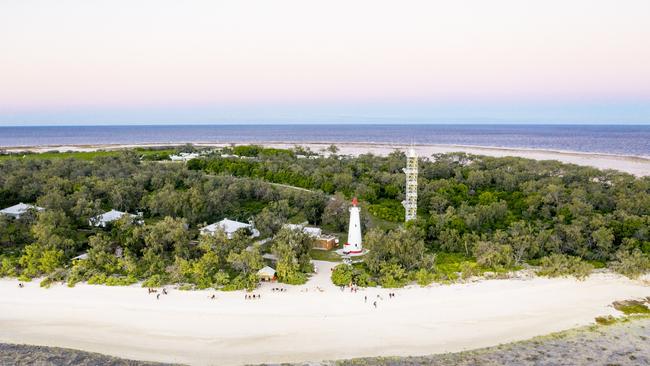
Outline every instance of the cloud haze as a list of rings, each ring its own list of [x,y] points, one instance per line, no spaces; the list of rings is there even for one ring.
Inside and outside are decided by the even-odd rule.
[[[0,124],[96,123],[363,122],[489,122],[650,123],[650,2],[646,0],[528,0],[387,1],[383,0],[327,1],[282,0],[218,1],[122,1],[59,0],[55,1],[5,0],[0,7]]]

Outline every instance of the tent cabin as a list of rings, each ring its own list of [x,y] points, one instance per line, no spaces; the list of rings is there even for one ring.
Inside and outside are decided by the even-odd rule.
[[[232,220],[226,218],[218,222],[204,227],[200,230],[201,234],[208,235],[214,235],[217,231],[222,230],[226,233],[228,239],[232,239],[235,232],[241,229],[249,229],[252,233],[251,237],[258,237],[260,234],[258,230],[254,229],[251,224],[244,223]]]
[[[138,215],[128,214],[128,213],[115,210],[111,210],[103,214],[93,217],[89,221],[89,225],[92,226],[105,228],[108,224],[118,220],[122,218],[123,216],[128,215],[135,220],[139,224],[143,223],[142,222]]]
[[[20,217],[30,210],[40,211],[44,211],[44,208],[28,204],[22,203],[0,210],[0,214],[6,215],[14,218],[15,219],[20,219]]]
[[[260,269],[257,273],[258,276],[261,281],[268,281],[266,282],[274,281],[276,272],[274,269],[268,266],[263,267],[265,268]]]
[[[297,231],[301,231],[315,239],[313,247],[315,249],[330,250],[334,248],[338,245],[338,240],[335,236],[331,235],[327,235],[323,234],[321,229],[316,227],[311,227],[305,226],[306,222],[303,224],[286,224],[282,227],[288,229]]]

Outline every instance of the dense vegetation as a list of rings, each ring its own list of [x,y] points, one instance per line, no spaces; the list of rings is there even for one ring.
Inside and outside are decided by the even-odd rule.
[[[418,219],[404,227],[401,201],[404,197],[404,153],[395,152],[385,157],[362,155],[358,157],[339,156],[333,146],[325,158],[305,149],[272,149],[251,145],[223,149],[186,163],[153,162],[166,156],[133,151],[81,158],[6,158],[0,161],[0,208],[20,202],[32,202],[47,209],[15,220],[0,216],[1,274],[29,278],[46,275],[48,280],[87,281],[94,283],[121,284],[144,280],[147,286],[173,282],[191,287],[250,288],[256,284],[255,272],[264,265],[261,253],[272,252],[279,260],[274,266],[281,281],[292,283],[303,283],[311,271],[308,236],[280,229],[284,223],[307,221],[334,233],[346,232],[349,198],[358,196],[363,210],[364,244],[370,251],[363,263],[340,266],[332,273],[335,284],[398,286],[414,281],[421,284],[465,278],[486,272],[501,273],[530,264],[538,265],[540,274],[551,276],[576,275],[583,278],[595,267],[609,267],[632,278],[650,270],[650,179],[555,162],[452,154],[437,155],[420,160]],[[229,240],[222,235],[199,236],[198,228],[226,217],[243,221],[253,220],[262,237],[274,238],[268,244],[256,247],[245,232]],[[125,218],[105,230],[87,226],[89,218],[109,209],[143,213],[145,225],[138,225]],[[88,261],[70,261],[76,255],[88,251]],[[302,190],[288,188],[281,185],[299,186]]]
[[[259,179],[331,193],[338,192],[348,197],[357,196],[365,203],[372,220],[365,223],[379,228],[366,233],[365,243],[371,251],[363,265],[339,270],[358,274],[352,281],[397,285],[413,280],[423,283],[433,280],[455,279],[459,273],[465,277],[487,271],[502,271],[515,268],[527,262],[542,265],[541,273],[550,276],[574,274],[581,278],[594,267],[608,265],[626,275],[634,277],[650,269],[650,178],[638,178],[622,173],[559,163],[554,161],[534,161],[518,158],[494,158],[457,153],[437,155],[420,161],[419,194],[419,219],[402,233],[393,222],[402,221],[404,212],[399,203],[404,197],[404,153],[395,152],[386,157],[367,155],[356,157],[337,156],[335,148],[329,158],[301,159],[275,154],[262,155],[264,150],[260,148],[257,155],[246,159],[213,157],[191,161],[190,169]],[[453,263],[433,258],[435,253],[458,253]],[[346,273],[338,284],[350,278]]]
[[[226,289],[251,288],[257,284],[255,272],[264,265],[261,251],[273,251],[281,255],[278,267],[286,266],[279,279],[295,283],[306,278],[302,271],[310,271],[308,254],[295,242],[306,242],[301,235],[293,232],[278,236],[270,246],[258,248],[244,231],[229,240],[223,233],[213,236],[197,234],[199,227],[226,217],[246,222],[260,218],[260,228],[268,236],[277,232],[284,221],[320,220],[326,203],[326,195],[276,187],[261,181],[225,176],[214,176],[187,170],[183,164],[147,161],[137,152],[130,151],[108,156],[99,155],[92,159],[6,159],[0,162],[0,208],[20,202],[32,202],[47,210],[27,214],[16,220],[0,214],[0,275],[20,276],[23,280],[46,275],[45,285],[56,280],[65,280],[72,284],[81,281],[119,285],[145,279],[145,285],[153,286],[171,282],[181,283],[202,288],[215,287]],[[127,216],[105,229],[89,226],[89,219],[111,209],[116,209],[133,213],[142,212],[146,224],[140,226]],[[82,252],[88,252],[88,260],[71,260]],[[268,217],[280,218],[280,225],[269,222]]]

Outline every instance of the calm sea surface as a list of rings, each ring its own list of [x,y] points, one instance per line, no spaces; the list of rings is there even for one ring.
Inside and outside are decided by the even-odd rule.
[[[292,125],[167,125],[163,126],[92,126],[0,127],[0,147],[82,144],[119,144],[209,142],[249,142],[278,141],[295,143],[314,142],[360,142],[449,144],[579,151],[631,155],[650,156],[650,126],[571,125]]]

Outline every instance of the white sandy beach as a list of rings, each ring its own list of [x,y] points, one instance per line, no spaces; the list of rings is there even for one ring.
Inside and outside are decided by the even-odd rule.
[[[174,291],[158,300],[141,287],[113,287],[78,285],[74,288],[56,285],[49,289],[41,289],[36,281],[18,289],[16,280],[0,280],[0,342],[33,344],[73,348],[136,359],[207,365],[211,364],[236,365],[249,363],[303,361],[386,355],[418,355],[465,350],[519,340],[592,323],[596,316],[617,313],[610,305],[612,301],[650,295],[648,282],[631,281],[613,274],[596,274],[582,282],[571,279],[492,280],[466,284],[395,290],[397,297],[388,300],[387,289],[361,289],[358,293],[342,292],[328,281],[332,263],[317,262],[319,272],[306,286],[288,287],[287,293],[272,293],[268,284],[255,293],[263,295],[260,300],[244,300],[244,292]],[[214,293],[218,294],[216,301],[207,298]],[[373,300],[379,302],[376,310],[372,305]]]
[[[497,157],[512,156],[540,160],[556,160],[561,162],[594,167],[600,169],[613,169],[639,176],[650,176],[650,156],[637,156],[579,152],[571,151],[561,151],[534,149],[490,147],[454,145],[417,144],[413,146],[420,156],[425,157],[438,153],[460,152]],[[177,146],[182,144],[158,143],[154,144],[84,145],[17,147],[9,147],[4,149],[9,152],[30,151],[34,152],[57,151],[89,151],[122,149],[140,147]],[[404,150],[411,147],[411,145],[401,144],[375,143],[334,143],[340,150],[339,154],[356,155],[371,153],[378,155],[386,155],[397,149]],[[327,142],[309,142],[297,144],[282,142],[263,142],[258,144],[270,147],[285,148],[291,148],[297,145],[308,147],[314,151],[319,152],[333,143]],[[193,145],[208,147],[221,147],[231,145],[222,143],[198,142]],[[248,142],[238,142],[238,144],[248,144]]]

